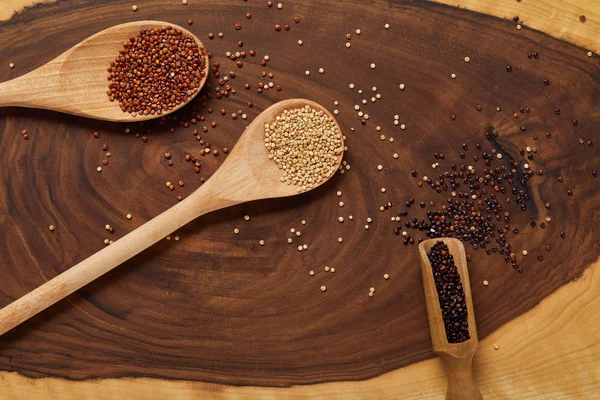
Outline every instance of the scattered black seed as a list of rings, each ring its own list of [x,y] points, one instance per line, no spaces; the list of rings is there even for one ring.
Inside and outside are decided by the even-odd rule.
[[[438,241],[427,254],[430,261],[438,296],[444,322],[447,339],[449,343],[460,343],[470,339],[467,318],[468,314],[465,296],[458,271],[454,263],[454,258],[449,252],[447,245],[441,241]]]
[[[512,66],[511,65],[507,65],[506,67],[506,71],[509,72],[513,71],[512,70]]]

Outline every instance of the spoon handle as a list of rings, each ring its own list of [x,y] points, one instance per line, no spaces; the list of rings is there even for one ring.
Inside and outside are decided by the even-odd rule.
[[[472,367],[473,353],[472,353],[463,358],[456,357],[448,355],[442,355],[440,356],[443,362],[446,372],[448,384],[447,391],[446,400],[484,400],[476,385],[473,378]]]
[[[199,216],[217,209],[231,205],[209,198],[210,190],[203,190],[208,188],[202,187],[189,197],[136,229],[112,244],[79,263],[0,310],[0,336],[40,312],[131,258]]]

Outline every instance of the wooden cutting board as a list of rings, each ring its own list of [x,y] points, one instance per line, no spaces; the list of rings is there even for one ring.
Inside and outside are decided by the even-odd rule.
[[[183,25],[192,18],[191,30],[204,40],[209,32],[224,32],[224,38],[206,41],[223,73],[234,70],[237,95],[208,101],[213,113],[199,105],[198,110],[208,121],[185,128],[171,122],[141,126],[102,123],[43,111],[0,109],[0,149],[1,161],[0,222],[6,231],[0,239],[0,305],[4,305],[103,247],[104,238],[116,239],[177,202],[175,196],[189,194],[218,167],[224,157],[205,157],[198,176],[182,158],[187,153],[197,155],[201,147],[190,132],[214,121],[218,124],[205,135],[216,148],[231,148],[248,122],[272,102],[289,97],[308,97],[340,112],[339,119],[348,142],[350,170],[316,192],[292,200],[260,202],[217,213],[196,222],[0,339],[0,369],[35,378],[46,377],[75,380],[134,377],[239,385],[279,386],[368,379],[432,357],[416,247],[407,247],[392,233],[391,212],[379,212],[379,206],[390,200],[398,210],[411,196],[418,201],[445,200],[418,186],[410,171],[432,176],[433,152],[443,152],[456,161],[461,142],[489,146],[482,133],[491,126],[499,131],[502,146],[517,157],[519,147],[536,146],[535,168],[545,172],[532,180],[533,207],[516,217],[521,231],[512,241],[515,248],[529,250],[528,258],[521,257],[524,273],[518,275],[498,257],[472,250],[471,277],[480,337],[485,338],[579,275],[598,257],[596,202],[599,187],[590,172],[598,167],[600,85],[597,56],[587,57],[586,50],[555,39],[508,21],[430,3],[285,2],[283,9],[267,8],[264,2],[224,1],[220,3],[144,1],[134,13],[129,2],[73,1],[38,6],[0,25],[5,42],[0,45],[1,58],[16,65],[0,71],[0,80],[11,79],[46,62],[90,34],[117,23],[141,19],[162,19]],[[242,89],[247,81],[256,87],[262,71],[272,71],[284,90],[259,93]],[[257,50],[241,69],[225,57],[225,51]],[[545,230],[527,227],[530,217],[542,222],[548,216],[553,219]],[[363,127],[353,108],[359,103],[371,117]],[[303,231],[291,246],[287,243],[290,227]],[[186,185],[171,192],[164,183],[181,179]],[[112,155],[100,174],[96,170],[105,156],[104,143]],[[532,113],[513,119],[520,107],[530,107]],[[291,25],[290,32],[273,30],[276,23]],[[147,143],[134,136],[150,127]],[[374,85],[383,98],[371,104]],[[170,152],[175,165],[168,167],[163,152]],[[249,119],[229,117],[240,108]],[[271,56],[267,68],[258,64],[263,55]],[[346,48],[345,33],[352,33],[352,48]],[[594,141],[594,146],[579,145],[578,138]],[[310,250],[300,253],[295,247],[306,242]],[[396,113],[406,130],[392,124]],[[112,236],[103,228],[108,223],[116,228]],[[363,229],[367,217],[374,218],[369,230]],[[30,133],[27,142],[19,135],[23,128]],[[526,58],[533,50],[541,54],[539,59]],[[376,287],[376,297],[367,297],[370,286]],[[325,265],[336,268],[335,274],[323,272]]]

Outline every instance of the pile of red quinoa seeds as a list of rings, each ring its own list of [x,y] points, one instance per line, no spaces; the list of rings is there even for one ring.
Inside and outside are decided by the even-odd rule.
[[[468,313],[464,293],[457,268],[446,244],[442,241],[438,241],[427,254],[432,270],[444,322],[447,339],[449,343],[460,343],[470,339],[467,317]]]
[[[141,115],[160,115],[164,111],[169,111],[186,101],[199,90],[200,82],[206,74],[206,50],[199,47],[193,37],[185,34],[180,30],[168,26],[158,28],[142,29],[137,37],[132,37],[125,43],[117,58],[107,67],[109,84],[107,94],[111,101],[117,100],[122,110],[134,116]]]
[[[521,167],[518,161],[512,158],[507,161],[502,159],[507,153],[494,149],[490,152],[481,152],[482,146],[478,143],[475,148],[482,154],[473,156],[474,163],[483,162],[483,168],[463,163],[450,165],[450,171],[446,170],[435,177],[424,176],[416,183],[421,188],[425,183],[435,192],[448,195],[440,208],[427,210],[425,219],[412,218],[394,229],[396,236],[402,232],[404,245],[416,243],[407,231],[401,232],[403,228],[421,231],[429,238],[454,237],[470,245],[474,250],[484,249],[488,255],[498,253],[519,272],[523,272],[507,239],[507,233],[518,234],[519,229],[510,225],[511,212],[507,208],[516,203],[519,210],[526,211],[529,198],[527,183],[534,173],[526,161]],[[413,198],[405,202],[406,209],[398,212],[399,217],[408,216],[408,209],[416,202]],[[438,160],[445,160],[444,153],[434,153],[434,170],[440,166]],[[485,131],[485,137],[492,142],[499,135],[496,130]],[[465,142],[459,155],[461,160],[467,158],[466,151],[470,148]],[[529,149],[520,151],[529,159],[533,159],[532,151]],[[420,207],[425,208],[428,204],[421,202]],[[412,170],[412,176],[417,177],[417,172]],[[435,206],[435,201],[430,201],[429,206]],[[540,227],[545,229],[545,223],[541,222]],[[531,220],[531,227],[535,226],[536,222]],[[498,163],[492,168],[493,159]],[[545,207],[549,209],[551,204],[546,203]],[[419,237],[418,243],[424,239]],[[541,175],[543,171],[536,171]]]

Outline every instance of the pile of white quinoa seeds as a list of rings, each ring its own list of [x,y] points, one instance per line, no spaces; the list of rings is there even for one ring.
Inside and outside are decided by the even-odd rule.
[[[334,119],[323,112],[307,105],[302,108],[286,110],[280,115],[276,117],[274,122],[265,125],[265,146],[269,152],[268,158],[275,161],[283,173],[281,182],[298,186],[298,192],[309,190],[333,174],[338,166],[338,157],[343,152],[341,134]]]

